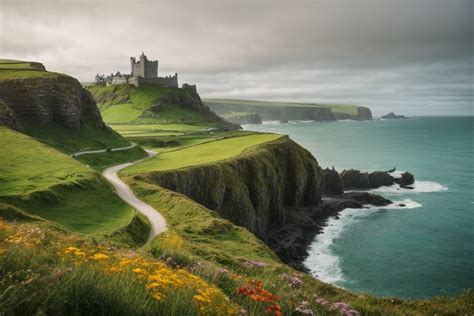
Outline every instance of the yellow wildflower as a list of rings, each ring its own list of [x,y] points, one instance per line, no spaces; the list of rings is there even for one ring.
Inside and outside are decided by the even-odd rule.
[[[89,257],[90,259],[98,261],[108,259],[109,257],[108,255],[101,253],[97,253]]]
[[[132,270],[134,273],[139,274],[148,274],[148,272],[140,268],[136,268]]]
[[[82,251],[79,248],[72,246],[68,247],[64,250],[64,252],[65,254],[73,252]]]

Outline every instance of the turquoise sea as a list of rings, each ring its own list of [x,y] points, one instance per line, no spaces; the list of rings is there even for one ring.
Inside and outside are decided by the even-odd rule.
[[[340,219],[330,219],[328,225],[312,244],[309,257],[305,263],[315,276],[322,280],[353,291],[405,298],[423,298],[441,294],[454,295],[467,288],[474,288],[474,117],[420,117],[405,120],[344,121],[323,123],[315,122],[293,122],[283,125],[276,122],[265,122],[261,125],[246,125],[244,129],[287,134],[294,140],[312,152],[322,167],[334,167],[341,172],[345,168],[354,168],[367,171],[376,170],[388,170],[396,166],[398,171],[410,171],[416,176],[415,190],[408,190],[390,187],[373,190],[394,201],[404,201],[406,208],[389,207],[358,210],[346,209],[341,214]]]

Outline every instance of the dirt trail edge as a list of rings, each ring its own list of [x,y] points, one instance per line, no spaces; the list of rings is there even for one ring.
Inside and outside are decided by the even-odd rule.
[[[114,187],[119,197],[128,204],[147,217],[151,225],[151,231],[147,243],[151,242],[155,236],[167,230],[166,221],[162,214],[153,207],[137,198],[129,186],[122,181],[117,175],[118,171],[156,155],[156,153],[150,150],[146,150],[149,156],[146,158],[136,161],[117,165],[104,170],[102,174]]]

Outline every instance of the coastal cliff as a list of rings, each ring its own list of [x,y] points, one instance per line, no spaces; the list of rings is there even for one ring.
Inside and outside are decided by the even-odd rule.
[[[298,120],[331,121],[346,119],[359,120],[368,120],[372,119],[372,114],[369,108],[361,106],[347,105],[324,105],[305,103],[295,103],[273,102],[242,100],[204,100],[204,103],[210,107],[213,111],[220,115],[227,116],[233,113],[246,113],[257,114],[262,120],[267,121]]]
[[[64,75],[47,77],[34,77],[18,79],[4,80],[0,80],[0,103],[3,109],[1,112],[1,120],[10,127],[18,129],[22,123],[30,123],[40,126],[45,126],[51,123],[57,123],[66,128],[79,128],[87,121],[91,122],[95,126],[99,128],[104,126],[100,113],[91,94],[81,86],[77,80],[71,77]]]
[[[247,149],[243,154],[234,158],[216,163],[175,170],[137,174],[133,178],[157,184],[165,188],[185,195],[210,209],[217,211],[221,216],[240,226],[247,228],[261,239],[266,241],[270,231],[277,227],[283,226],[292,210],[296,208],[319,205],[322,195],[322,179],[321,170],[313,156],[306,150],[288,138],[284,137],[275,141]]]
[[[24,62],[16,61],[17,68],[9,68],[10,63],[0,64],[0,124],[26,134],[69,154],[85,148],[98,149],[129,146],[129,142],[106,126],[94,99],[90,92],[83,88],[79,81],[67,75],[46,71],[44,65],[33,62]]]

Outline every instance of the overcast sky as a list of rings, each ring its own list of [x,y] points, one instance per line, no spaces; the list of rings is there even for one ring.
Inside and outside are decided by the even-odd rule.
[[[92,81],[96,73],[129,72],[129,57],[139,55],[143,49],[150,59],[158,59],[160,76],[179,72],[179,82],[197,84],[202,98],[229,98],[367,104],[377,116],[392,111],[410,115],[473,115],[474,11],[474,0],[369,0],[259,1],[193,0],[189,1],[53,0],[0,0],[0,58],[6,58],[41,61],[49,70],[67,73],[83,81]]]

